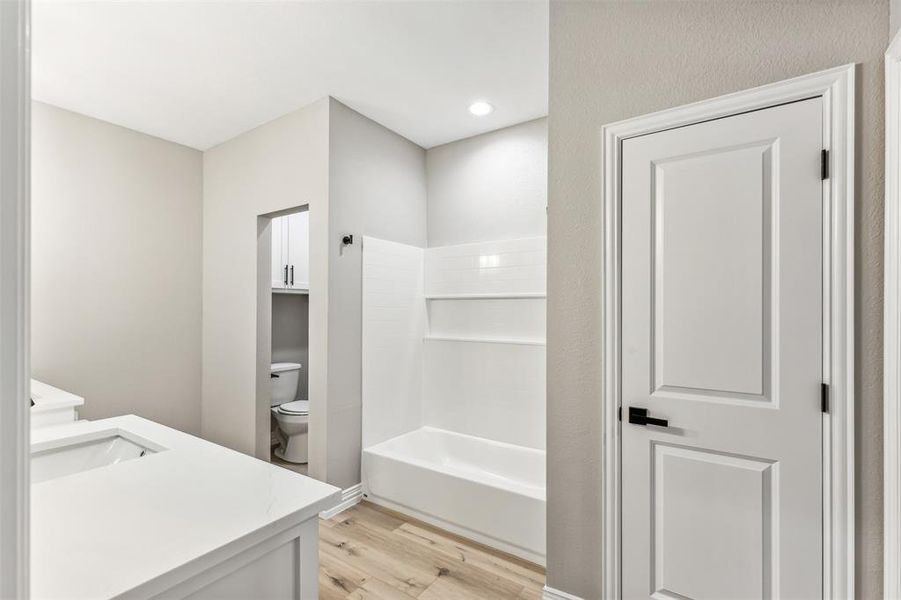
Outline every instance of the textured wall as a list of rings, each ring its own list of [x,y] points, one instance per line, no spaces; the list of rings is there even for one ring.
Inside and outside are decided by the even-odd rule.
[[[901,27],[901,0],[890,0],[890,9],[891,13],[890,18],[890,35],[894,36]]]
[[[96,419],[125,414],[136,414],[196,435],[200,430],[201,241],[202,155],[195,150],[42,103],[34,103],[32,126],[32,370],[35,378],[85,397],[83,418]]]
[[[799,1],[584,2],[558,1],[551,2],[549,158],[548,437],[548,585],[590,599],[600,599],[601,364],[601,230],[600,129],[606,123],[851,62],[861,63],[858,86],[856,301],[857,305],[857,584],[859,598],[881,598],[882,508],[882,342],[883,54],[888,42],[889,0]]]

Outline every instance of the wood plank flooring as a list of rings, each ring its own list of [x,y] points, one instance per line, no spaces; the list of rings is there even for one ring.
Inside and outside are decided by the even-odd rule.
[[[540,567],[367,502],[364,502],[326,521],[320,520],[320,600],[467,600],[539,600],[545,579],[544,569]]]

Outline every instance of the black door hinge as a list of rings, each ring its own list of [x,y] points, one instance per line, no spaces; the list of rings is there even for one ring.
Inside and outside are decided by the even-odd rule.
[[[829,385],[825,383],[821,383],[821,411],[824,413],[829,413]]]
[[[824,148],[821,152],[821,179],[825,180],[829,179],[830,172],[829,163],[829,151]]]

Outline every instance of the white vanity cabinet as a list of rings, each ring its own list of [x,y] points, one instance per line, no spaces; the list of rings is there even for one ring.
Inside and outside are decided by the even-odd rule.
[[[309,287],[309,211],[303,211],[273,219],[271,228],[272,250],[272,288],[277,291],[284,290],[307,291]]]
[[[30,383],[31,398],[30,421],[32,429],[75,422],[78,418],[77,410],[85,404],[83,398],[31,378]]]
[[[341,500],[341,489],[136,416],[125,416],[38,429],[31,436],[32,459],[38,480],[31,485],[31,599],[230,600],[266,599],[313,600],[318,599],[319,512],[333,509]],[[98,451],[112,446],[120,449],[112,454]]]

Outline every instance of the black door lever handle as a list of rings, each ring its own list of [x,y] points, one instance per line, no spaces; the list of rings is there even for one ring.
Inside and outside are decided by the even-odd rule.
[[[668,420],[664,419],[649,417],[647,408],[629,407],[628,421],[630,424],[641,425],[651,425],[659,427],[668,427]]]

